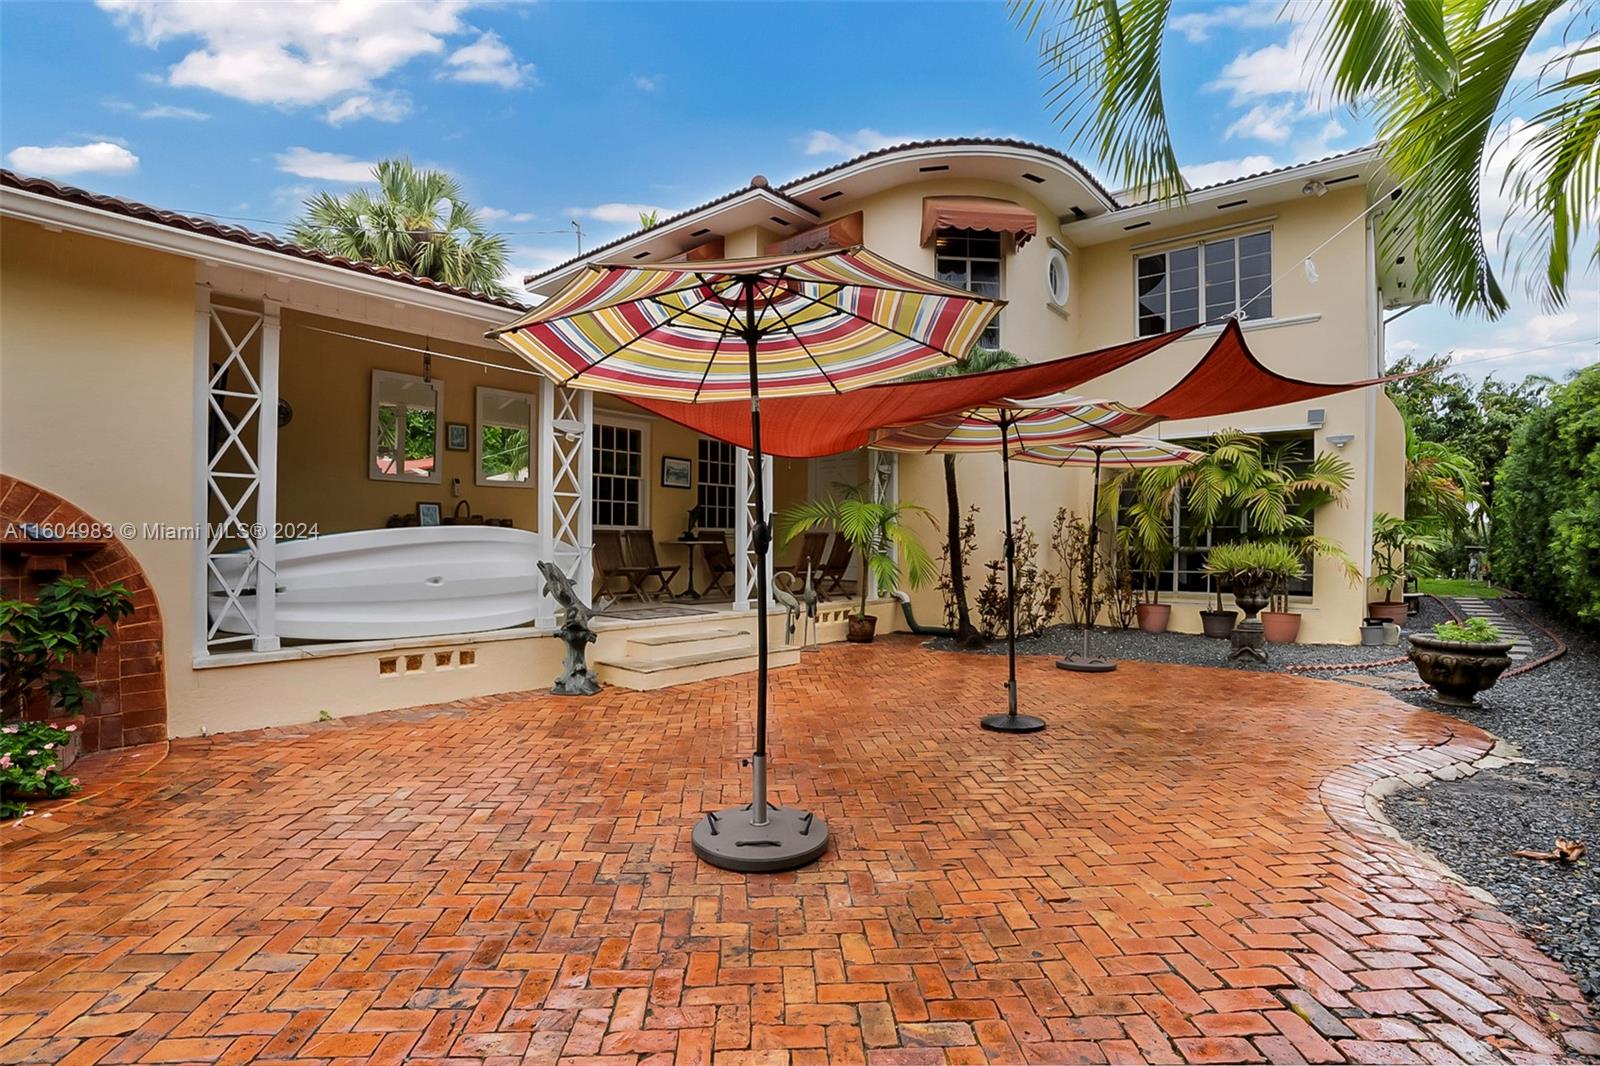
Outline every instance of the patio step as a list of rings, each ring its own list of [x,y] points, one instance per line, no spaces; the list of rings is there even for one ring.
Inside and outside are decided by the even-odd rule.
[[[737,633],[737,642],[724,631],[702,631],[696,640],[665,639],[661,637],[633,638],[628,641],[628,654],[616,658],[596,660],[594,665],[601,682],[624,688],[646,691],[756,671],[758,661],[755,640],[749,633]],[[800,663],[800,648],[778,645],[769,650],[769,669],[780,669]]]
[[[691,628],[629,636],[626,649],[628,655],[646,658],[677,655],[689,652],[710,652],[750,646],[754,643],[752,634],[748,630],[728,628]]]

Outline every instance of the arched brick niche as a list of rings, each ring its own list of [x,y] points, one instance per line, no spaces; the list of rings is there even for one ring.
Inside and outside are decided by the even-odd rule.
[[[73,557],[67,566],[67,575],[86,578],[97,587],[120,581],[133,597],[135,611],[117,623],[98,657],[74,667],[97,698],[86,703],[82,730],[84,751],[106,750],[167,739],[167,706],[165,689],[162,621],[154,590],[136,559],[121,541],[113,540],[93,555]],[[47,491],[8,475],[0,474],[0,534],[5,526],[31,522],[47,527],[96,524],[96,520],[74,505]],[[40,584],[24,572],[22,558],[8,551],[0,562],[0,589],[6,598],[32,600]],[[29,710],[29,717],[46,717],[50,710],[42,700]]]

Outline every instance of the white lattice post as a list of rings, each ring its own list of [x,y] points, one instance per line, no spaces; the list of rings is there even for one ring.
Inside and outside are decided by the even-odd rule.
[[[267,301],[263,309],[258,375],[260,410],[257,422],[256,460],[258,467],[255,515],[251,536],[256,556],[256,633],[253,644],[256,651],[271,651],[280,649],[275,617],[277,489],[278,469],[278,422],[280,343],[280,309],[278,303]]]
[[[536,457],[537,471],[538,511],[537,519],[541,545],[541,557],[543,561],[555,561],[555,528],[554,471],[557,448],[556,435],[553,429],[555,384],[546,378],[540,384],[537,426],[544,446],[538,448]],[[552,597],[542,597],[536,624],[547,626],[555,626],[557,607]]]
[[[580,589],[588,590],[593,588],[594,578],[593,555],[593,513],[592,498],[593,474],[594,392],[587,390],[569,390],[576,394],[578,419],[583,425],[582,437],[578,450],[578,486],[577,501],[579,553],[575,578]]]
[[[540,519],[546,557],[573,580],[583,596],[593,589],[592,542],[592,463],[593,395],[590,391],[565,388],[546,381],[541,388],[541,423],[547,433],[548,446],[540,455]],[[557,605],[547,599],[543,616],[553,623]]]
[[[894,452],[869,450],[868,454],[872,500],[877,503],[893,504],[899,502],[899,454]],[[892,542],[889,547],[891,556],[897,564],[900,560],[898,548]],[[860,572],[865,576],[864,567]],[[867,580],[863,576],[857,580]]]
[[[734,587],[732,606],[737,610],[749,609],[750,604],[750,591],[753,584],[753,571],[749,562],[751,550],[752,528],[751,514],[752,498],[752,487],[750,453],[747,449],[737,448],[735,458],[735,499],[739,514],[735,526],[734,558],[735,562]]]
[[[203,657],[208,651],[208,536],[206,532],[209,516],[209,447],[210,345],[211,323],[210,290],[206,285],[197,283],[195,288],[193,400],[192,404],[193,456],[192,484],[194,528],[199,531],[195,538],[191,574],[193,589],[192,618],[192,652],[197,657]]]

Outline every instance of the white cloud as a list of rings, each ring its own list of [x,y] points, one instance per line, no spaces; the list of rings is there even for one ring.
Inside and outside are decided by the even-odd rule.
[[[533,65],[518,63],[512,51],[495,32],[482,33],[476,42],[453,51],[447,61],[447,76],[454,80],[471,83],[491,84],[508,89],[524,84],[537,84]]]
[[[639,75],[632,79],[633,85],[642,92],[655,92],[660,88],[664,80],[662,75]]]
[[[1217,78],[1204,87],[1209,90],[1230,92],[1233,105],[1240,106],[1260,98],[1292,93],[1309,98],[1321,88],[1323,81],[1321,65],[1315,61],[1315,35],[1312,27],[1297,24],[1283,42],[1240,53],[1225,66]]]
[[[1273,169],[1278,165],[1272,157],[1264,155],[1250,155],[1239,159],[1221,160],[1181,167],[1182,174],[1192,187],[1198,188]]]
[[[1318,130],[1306,137],[1297,140],[1295,146],[1295,155],[1297,159],[1306,160],[1325,157],[1339,150],[1335,142],[1345,137],[1349,130],[1336,119],[1328,118]]]
[[[296,146],[276,155],[276,162],[280,171],[300,177],[319,180],[352,183],[358,183],[371,180],[375,162],[356,159],[348,155],[318,151]]]
[[[1231,124],[1225,132],[1225,139],[1242,138],[1258,139],[1274,143],[1282,143],[1288,140],[1293,131],[1293,122],[1299,110],[1296,104],[1279,105],[1259,104]]]
[[[406,94],[398,92],[378,92],[374,93],[363,93],[348,97],[340,103],[327,111],[324,117],[329,124],[337,126],[349,121],[368,119],[382,122],[393,123],[403,120],[411,111],[411,100]]]
[[[662,219],[673,213],[669,210],[655,205],[636,203],[610,202],[587,208],[569,208],[568,213],[606,223],[638,227],[640,213],[657,213]]]
[[[84,173],[125,174],[137,170],[139,157],[123,146],[105,141],[98,141],[74,146],[18,146],[6,156],[12,167],[24,173],[45,176],[66,176]]]
[[[211,116],[207,113],[191,108],[169,105],[152,105],[139,112],[139,117],[145,119],[169,119],[195,121],[206,120]]]
[[[519,223],[531,221],[537,216],[532,212],[515,212],[488,206],[475,208],[477,216],[484,222],[495,222],[506,221]]]
[[[1233,31],[1248,28],[1263,28],[1277,22],[1280,5],[1273,1],[1216,6],[1208,10],[1187,12],[1168,19],[1168,30],[1182,34],[1189,43],[1200,43],[1209,40],[1212,29],[1224,28]]]
[[[1600,69],[1600,35],[1592,34],[1579,41],[1557,44],[1524,53],[1513,73],[1513,79],[1536,79],[1547,85],[1571,76]]]
[[[204,88],[250,102],[290,106],[319,104],[369,90],[374,81],[419,56],[443,53],[449,36],[464,32],[465,0],[437,0],[400,4],[345,3],[322,0],[306,3],[193,3],[182,0],[98,0],[99,5],[140,42],[153,47],[169,41],[198,38],[201,45],[185,55],[167,72],[168,84]]]
[[[813,130],[808,134],[804,148],[805,155],[834,155],[845,157],[860,155],[901,142],[907,138],[888,136],[874,129],[864,128],[851,132],[835,133],[823,130]]]

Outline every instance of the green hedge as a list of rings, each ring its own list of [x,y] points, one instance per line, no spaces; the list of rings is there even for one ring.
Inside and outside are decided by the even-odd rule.
[[[1589,627],[1600,627],[1600,366],[1591,366],[1551,393],[1549,405],[1534,412],[1520,425],[1496,474],[1491,533],[1491,562],[1495,583],[1543,599]]]

